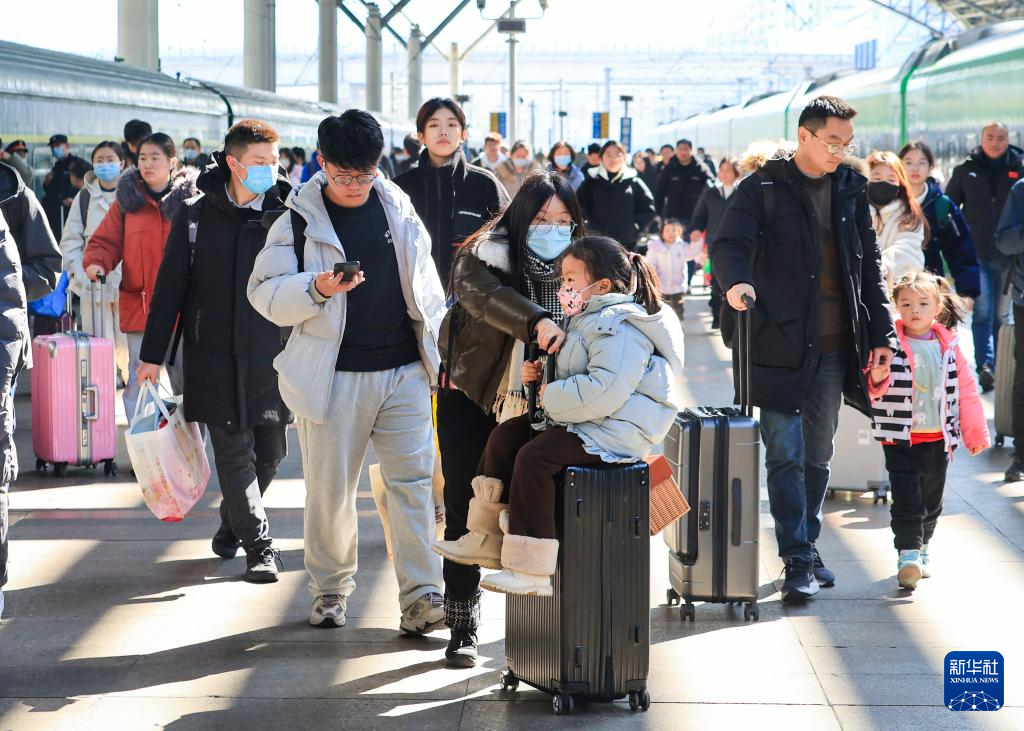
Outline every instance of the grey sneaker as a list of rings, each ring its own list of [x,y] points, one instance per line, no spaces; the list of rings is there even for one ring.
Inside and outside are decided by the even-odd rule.
[[[343,627],[346,623],[347,597],[336,594],[326,594],[317,597],[314,601],[309,621],[311,625],[323,627]]]
[[[431,592],[423,595],[404,611],[401,618],[400,628],[403,633],[410,635],[422,635],[437,630],[445,628],[445,619],[442,594]]]

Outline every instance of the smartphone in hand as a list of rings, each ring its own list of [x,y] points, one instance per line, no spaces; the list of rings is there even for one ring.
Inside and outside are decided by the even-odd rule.
[[[358,261],[347,261],[334,264],[333,270],[334,276],[343,273],[341,281],[342,283],[350,282],[361,270],[361,263]]]

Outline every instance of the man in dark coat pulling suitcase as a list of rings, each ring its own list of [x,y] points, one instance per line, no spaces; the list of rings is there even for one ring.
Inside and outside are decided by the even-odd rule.
[[[202,195],[189,200],[173,220],[150,309],[140,355],[139,381],[156,381],[179,317],[186,352],[183,403],[187,420],[205,423],[209,429],[222,495],[221,526],[212,540],[212,551],[223,558],[233,558],[240,544],[246,553],[246,582],[276,582],[278,555],[272,546],[268,520],[261,499],[287,452],[286,429],[289,415],[282,402],[273,361],[283,348],[282,330],[253,310],[245,291],[257,255],[265,244],[267,229],[260,224],[265,212],[280,212],[291,186],[278,169],[278,133],[268,123],[247,118],[233,125],[225,139],[224,150],[213,154],[214,162],[196,180]]]
[[[760,163],[760,169],[741,183],[723,223],[712,254],[713,270],[735,311],[746,310],[742,297],[756,298],[751,325],[751,382],[753,404],[761,408],[760,425],[765,446],[769,499],[781,556],[785,562],[784,602],[802,602],[836,581],[814,546],[821,529],[821,510],[828,482],[839,409],[844,399],[867,414],[868,400],[863,370],[871,363],[890,362],[895,335],[862,176],[842,161],[853,152],[853,108],[837,97],[818,97],[803,110],[798,122],[798,147],[792,157],[780,151]]]

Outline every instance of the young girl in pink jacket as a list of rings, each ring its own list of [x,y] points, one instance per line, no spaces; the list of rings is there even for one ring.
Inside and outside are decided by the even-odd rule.
[[[990,446],[987,424],[970,367],[961,353],[955,328],[961,321],[962,304],[944,279],[923,270],[906,274],[895,280],[892,298],[899,316],[896,326],[900,346],[890,363],[875,363],[870,370],[869,386],[872,399],[874,437],[883,443],[892,492],[891,523],[898,556],[898,586],[913,591],[921,578],[930,576],[928,547],[941,511],[948,461],[954,449],[962,443],[973,456]]]

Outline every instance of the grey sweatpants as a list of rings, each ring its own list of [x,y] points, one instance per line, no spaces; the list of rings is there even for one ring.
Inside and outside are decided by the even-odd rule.
[[[325,421],[322,425],[299,417],[297,426],[307,492],[304,515],[305,566],[310,577],[309,588],[314,597],[324,594],[350,595],[354,591],[357,566],[358,530],[356,491],[367,448],[372,439],[386,487],[394,564],[399,586],[399,602],[403,612],[426,592],[439,592],[442,581],[441,559],[430,550],[436,533],[432,489],[434,454],[429,380],[419,361],[399,368],[374,372],[335,372]]]

